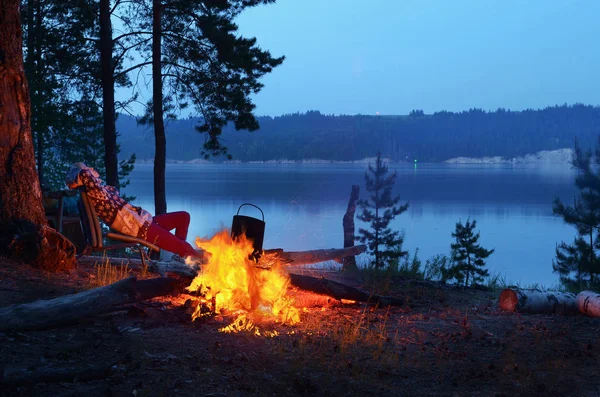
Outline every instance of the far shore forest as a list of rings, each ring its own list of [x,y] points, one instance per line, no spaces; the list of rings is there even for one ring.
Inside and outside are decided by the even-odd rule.
[[[441,162],[456,157],[482,157],[501,156],[507,158],[519,157],[545,150],[572,148],[576,137],[584,147],[592,147],[600,130],[600,107],[580,105],[563,105],[537,110],[512,111],[504,109],[489,112],[477,109],[454,112],[439,111],[429,115],[417,110],[403,116],[369,115],[326,115],[316,111],[271,117],[256,117],[261,129],[249,133],[235,130],[231,124],[224,128],[221,139],[235,161],[253,161],[318,159],[336,161],[353,161],[374,157],[379,150],[383,156],[393,161]],[[168,121],[166,125],[167,143],[167,159],[185,161],[202,158],[201,150],[204,139],[193,127],[199,123],[196,117]],[[134,117],[121,114],[117,120],[118,139],[124,157],[135,153],[138,159],[152,159],[154,155],[154,143],[151,130],[137,123]]]

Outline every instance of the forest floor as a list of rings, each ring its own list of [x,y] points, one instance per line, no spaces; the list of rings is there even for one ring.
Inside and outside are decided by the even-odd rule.
[[[274,337],[255,336],[249,333],[223,333],[218,330],[232,322],[227,316],[213,316],[191,321],[186,295],[159,298],[125,307],[117,311],[47,330],[0,333],[0,396],[283,396],[294,395],[339,396],[513,396],[517,395],[600,396],[600,380],[597,375],[600,362],[600,320],[583,316],[523,315],[498,311],[498,291],[486,291],[399,279],[390,281],[387,294],[406,299],[403,307],[378,308],[362,304],[346,304],[326,297],[290,288],[289,292],[303,312],[298,325],[262,324],[263,330],[278,331]],[[50,274],[0,258],[0,306],[51,298],[88,289],[94,285],[95,269],[84,265],[69,273]]]

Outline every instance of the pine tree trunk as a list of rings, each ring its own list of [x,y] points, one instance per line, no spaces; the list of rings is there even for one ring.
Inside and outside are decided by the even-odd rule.
[[[0,250],[13,258],[51,270],[73,267],[75,250],[73,244],[47,226],[38,176],[36,170],[30,120],[31,105],[23,66],[22,39],[18,0],[0,0]]]
[[[162,50],[161,45],[162,34],[161,23],[161,0],[153,0],[153,26],[152,49],[153,101],[154,129],[155,140],[154,183],[155,215],[167,213],[165,179],[166,157],[166,140],[163,116],[163,92],[161,62],[161,55]]]
[[[103,93],[103,123],[105,152],[106,184],[119,188],[118,169],[117,146],[116,120],[115,109],[115,97],[114,95],[115,87],[113,61],[113,48],[112,31],[110,7],[110,0],[100,0],[100,36],[99,41],[101,76],[101,81]]]
[[[465,286],[468,286],[469,284],[469,277],[471,270],[470,255],[467,251],[467,268],[466,275]]]
[[[29,89],[32,116],[31,123],[32,134],[37,150],[37,171],[40,184],[42,187],[44,184],[43,142],[43,137],[38,125],[36,125],[36,121],[35,112],[38,107],[36,99],[38,96],[39,84],[35,69],[36,59],[38,59],[39,48],[35,48],[38,41],[41,23],[39,11],[40,7],[39,0],[27,0],[27,54],[25,66]]]
[[[40,111],[36,118],[36,124],[33,125],[34,130],[32,134],[33,136],[37,130],[37,167],[40,186],[44,186],[45,176],[44,158],[45,144],[45,134],[49,133],[45,122],[42,128],[40,121],[44,116],[45,112],[41,111],[44,98],[41,90],[42,86],[41,70],[43,70],[42,51],[41,44],[44,40],[42,22],[43,24],[42,7],[41,0],[35,0],[33,3],[34,7],[31,10],[32,14],[31,17],[34,21],[33,36],[34,46],[32,53],[34,57],[33,63],[32,74],[35,77],[36,91],[35,103],[31,107],[33,113],[38,108]],[[35,70],[37,65],[38,70]]]
[[[594,256],[594,248],[593,233],[594,229],[593,228],[590,232],[590,256],[589,263],[591,264],[595,263]],[[593,285],[595,284],[594,275],[590,268],[590,284]]]
[[[375,265],[378,269],[379,268],[383,267],[383,263],[381,263],[379,251],[379,243],[380,245],[379,236],[379,230],[380,230],[379,226],[375,226],[375,242],[374,240],[375,248]],[[379,191],[378,188],[375,192],[375,198],[376,196],[375,205],[375,217],[376,221],[379,221]]]

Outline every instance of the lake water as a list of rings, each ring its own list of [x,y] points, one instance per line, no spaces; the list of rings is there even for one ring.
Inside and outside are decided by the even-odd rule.
[[[405,247],[412,254],[417,247],[422,261],[436,254],[448,254],[456,221],[469,218],[477,220],[477,229],[481,234],[480,242],[485,248],[497,250],[486,261],[492,274],[499,273],[509,282],[524,284],[538,283],[549,287],[558,285],[558,276],[551,271],[557,243],[564,240],[570,243],[575,235],[574,229],[552,214],[552,203],[555,196],[570,204],[577,193],[573,180],[575,173],[568,165],[481,165],[419,164],[417,168],[410,164],[390,164],[389,169],[397,171],[395,193],[410,204],[410,208],[391,223],[392,228],[405,231]],[[167,203],[169,211],[185,210],[191,213],[190,242],[197,236],[210,237],[223,228],[230,228],[233,217],[242,203],[253,203],[264,211],[266,226],[264,248],[282,248],[288,251],[343,247],[342,219],[347,207],[351,186],[358,183],[362,197],[366,196],[363,179],[367,164],[168,164],[166,173]],[[137,165],[131,176],[131,184],[123,191],[127,194],[137,196],[136,204],[153,212],[153,165]],[[260,218],[259,211],[246,205],[239,214]],[[356,227],[366,226],[356,218]]]

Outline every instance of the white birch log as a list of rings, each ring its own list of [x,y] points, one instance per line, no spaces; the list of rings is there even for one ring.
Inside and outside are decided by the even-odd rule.
[[[576,298],[575,294],[566,292],[543,291],[536,289],[531,290],[515,288],[507,288],[501,291],[499,302],[499,306],[501,310],[508,311],[515,311],[520,313],[539,314],[574,314],[578,313]]]
[[[589,316],[594,317],[600,317],[600,294],[590,291],[582,291],[577,295],[576,299],[578,308],[580,312]]]

